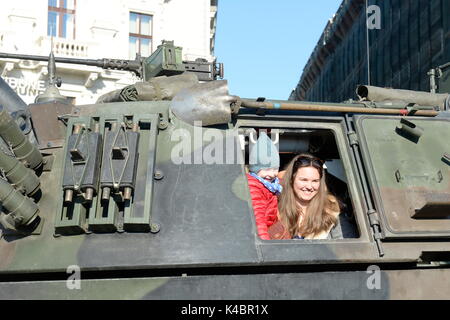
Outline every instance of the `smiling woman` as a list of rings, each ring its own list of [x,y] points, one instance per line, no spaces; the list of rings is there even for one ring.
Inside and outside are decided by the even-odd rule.
[[[296,239],[319,240],[332,240],[355,239],[360,237],[354,209],[355,200],[351,190],[354,179],[348,178],[351,168],[342,156],[346,150],[345,142],[340,139],[341,128],[320,128],[314,124],[304,124],[298,127],[283,128],[275,122],[266,123],[260,127],[257,122],[247,121],[240,129],[240,138],[244,154],[248,181],[258,235],[261,240],[291,240]],[[272,165],[271,157],[266,156],[266,166],[258,166],[255,155],[260,146],[264,150],[263,155],[273,154],[275,158]],[[280,171],[275,180],[273,170],[278,171],[278,166]]]
[[[323,165],[323,161],[309,154],[301,154],[293,159],[288,166],[283,181],[283,192],[280,196],[279,203],[279,218],[284,230],[280,235],[281,238],[320,239],[327,239],[331,230],[337,223],[337,218],[340,212],[339,204],[336,198],[328,192]]]

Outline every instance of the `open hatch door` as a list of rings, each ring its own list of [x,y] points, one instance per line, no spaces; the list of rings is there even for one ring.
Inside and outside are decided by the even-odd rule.
[[[416,238],[450,238],[450,119],[439,118],[395,117],[365,116],[355,116],[355,124],[361,149],[362,156],[374,201],[382,222],[382,231],[385,239]]]

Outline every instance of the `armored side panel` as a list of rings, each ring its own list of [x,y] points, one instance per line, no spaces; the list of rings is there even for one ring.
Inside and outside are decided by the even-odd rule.
[[[266,300],[342,300],[346,299],[357,300],[412,300],[447,299],[450,294],[450,269],[436,270],[388,270],[379,272],[379,281],[372,281],[374,275],[366,271],[313,272],[257,274],[216,275],[124,278],[116,279],[82,279],[80,284],[81,290],[67,290],[67,280],[31,282],[0,282],[0,299],[17,299],[96,300],[100,299],[111,300],[139,300],[143,299],[156,300],[213,300],[212,305],[218,306],[223,305],[222,309],[217,307],[213,318],[218,318],[227,311],[226,300],[254,300],[259,302],[259,309],[250,305],[251,311],[248,318],[257,318],[257,309],[264,318],[261,306],[267,305]],[[164,310],[169,319],[179,318],[181,307]],[[247,311],[246,305],[242,304],[242,314]],[[228,305],[228,310],[235,310],[235,305]],[[273,315],[274,311],[268,307],[268,314]],[[236,312],[230,318],[240,318]],[[411,286],[418,289],[413,291]]]
[[[368,116],[360,116],[355,119],[361,146],[362,154],[377,208],[382,220],[382,225],[386,239],[399,238],[450,238],[450,156],[448,152],[448,141],[450,141],[450,121],[444,118],[438,119],[384,117]]]

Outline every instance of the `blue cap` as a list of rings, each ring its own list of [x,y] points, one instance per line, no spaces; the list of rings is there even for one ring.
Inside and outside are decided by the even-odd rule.
[[[250,172],[257,173],[263,169],[270,169],[272,168],[279,169],[280,164],[280,160],[279,153],[276,147],[272,141],[267,135],[266,133],[262,132],[257,142],[253,147],[250,153],[249,158],[249,168]]]

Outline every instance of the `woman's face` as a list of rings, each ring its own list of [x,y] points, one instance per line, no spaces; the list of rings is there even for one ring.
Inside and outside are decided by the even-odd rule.
[[[319,170],[313,167],[302,167],[298,169],[294,179],[293,185],[294,191],[299,200],[304,202],[308,202],[314,198],[318,192],[320,185],[321,178],[320,175]]]

